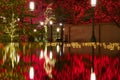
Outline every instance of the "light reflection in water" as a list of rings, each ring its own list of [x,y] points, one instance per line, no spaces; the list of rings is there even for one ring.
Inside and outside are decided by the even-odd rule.
[[[40,50],[40,54],[39,58],[42,59],[44,57],[44,53],[42,49]]]
[[[3,62],[4,62],[8,59],[10,59],[11,60],[12,68],[14,68],[15,63],[18,63],[20,59],[20,57],[18,53],[17,52],[19,51],[17,51],[19,47],[19,44],[17,43],[10,43],[4,47],[4,52],[3,50],[4,54],[3,52],[4,56],[3,57]]]
[[[57,59],[53,58],[53,55],[51,51],[50,52],[49,57],[47,54],[47,45],[45,46],[44,55],[45,60],[44,67],[44,68],[48,76],[51,78],[53,77],[52,74],[52,68],[54,67],[56,60]]]
[[[51,59],[53,58],[53,54],[52,51],[50,51],[49,56],[50,60]]]
[[[60,51],[60,45],[57,45],[56,48],[57,53],[61,52]]]
[[[34,79],[34,67],[32,66],[30,66],[29,75],[30,79]]]
[[[41,50],[39,54],[38,57],[38,58],[43,59],[44,57],[45,61],[43,66],[45,70],[45,71],[50,78],[54,77],[53,76],[52,71],[55,66],[55,64],[57,60],[57,58],[54,58],[53,54],[54,55],[55,55],[53,51],[52,56],[52,58],[50,58],[49,53],[47,53],[49,50],[46,46],[43,51],[43,48],[41,49],[41,46],[36,46],[36,44],[34,44],[28,45],[30,44],[24,45],[22,46],[21,49],[20,48],[20,45],[17,43],[10,43],[6,45],[3,50],[4,50],[3,53],[4,53],[3,56],[4,54],[3,60],[4,62],[7,61],[8,57],[9,58],[12,60],[8,61],[12,63],[13,60],[13,62],[18,64],[18,62],[22,59],[20,58],[21,56],[22,55],[18,54],[19,49],[20,50],[22,51],[22,54],[25,54],[22,56],[29,55],[28,52],[29,54],[28,50],[29,52],[29,47],[30,45],[32,49],[32,53],[34,53],[34,51],[37,47],[38,48]],[[80,62],[79,59],[82,60],[79,58],[83,58],[83,56],[79,56],[73,55],[75,56],[70,56],[73,58],[68,58],[70,59],[74,58],[73,59],[72,65],[74,62],[75,61],[77,61],[76,64]],[[96,58],[96,61],[100,61],[99,63],[103,64],[105,61],[101,56],[100,58]],[[111,58],[109,58],[107,57],[106,63],[107,61],[112,61]],[[108,62],[109,64],[109,69],[111,67],[110,63]],[[12,54],[13,58],[10,57],[10,54]],[[99,62],[96,62],[97,65],[96,66],[100,65],[97,63]],[[116,69],[117,72],[118,68],[117,68],[113,68]],[[12,65],[15,67],[15,66],[13,63]],[[24,47],[26,49],[23,50]],[[60,50],[60,54],[61,56],[61,52]],[[117,62],[113,64],[119,63]],[[97,73],[96,76],[98,76]],[[56,51],[56,46],[55,49]],[[37,64],[39,63],[34,63]],[[99,69],[98,71],[100,72]],[[114,59],[113,61],[115,61]],[[81,67],[80,65],[79,67]],[[24,52],[26,53],[23,53]],[[36,53],[35,54],[36,56]]]

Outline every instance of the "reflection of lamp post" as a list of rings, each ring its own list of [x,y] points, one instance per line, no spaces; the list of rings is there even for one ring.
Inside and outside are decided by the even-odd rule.
[[[34,79],[34,68],[35,67],[31,66],[30,65],[29,76],[31,80]]]
[[[95,34],[94,29],[94,9],[96,5],[96,0],[91,0],[92,12],[92,35],[91,40],[92,42],[96,42]],[[96,80],[96,77],[94,71],[94,47],[92,47],[92,62],[91,75],[90,80]]]
[[[29,72],[29,75],[30,79],[34,79],[34,67],[32,65],[32,53],[31,56],[31,64]],[[35,7],[34,1],[30,1],[29,8],[31,12],[34,11]],[[32,24],[32,17],[31,19],[31,26]]]
[[[53,56],[52,50],[50,50],[49,57],[51,60]]]

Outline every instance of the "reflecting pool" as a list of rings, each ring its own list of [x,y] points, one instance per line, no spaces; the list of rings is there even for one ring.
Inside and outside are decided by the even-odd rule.
[[[42,43],[0,43],[0,68],[0,79],[3,80],[90,80],[91,71],[92,65],[92,61],[91,48],[90,43],[88,44],[79,43],[70,44],[66,43],[62,46],[61,47],[62,43],[57,43],[49,44],[51,43],[46,44]],[[119,47],[120,45],[116,43],[113,44],[115,45],[111,44],[111,48],[110,47],[110,44],[103,44],[109,47],[105,48],[107,49],[113,49],[105,52],[105,51],[101,46],[100,50],[101,50],[99,54],[99,47],[97,46],[95,47],[94,64],[94,69],[95,75],[97,80],[120,80],[120,58]],[[86,47],[82,45],[86,45],[88,47]]]

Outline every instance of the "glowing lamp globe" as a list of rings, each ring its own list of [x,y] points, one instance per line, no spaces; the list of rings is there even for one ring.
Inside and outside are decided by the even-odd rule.
[[[35,7],[35,5],[34,1],[30,1],[29,7],[30,11],[34,11]]]
[[[93,7],[97,6],[96,5],[97,0],[91,0],[91,6]]]

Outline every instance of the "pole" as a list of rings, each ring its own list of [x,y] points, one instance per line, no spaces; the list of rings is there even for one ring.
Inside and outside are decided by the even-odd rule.
[[[61,43],[62,41],[61,48],[61,52],[63,55],[63,43],[64,45],[63,36],[64,32],[63,31],[63,25],[61,25]]]
[[[101,27],[99,22],[99,43],[101,42]],[[101,50],[100,45],[99,45],[99,49],[98,53],[101,54]]]
[[[94,7],[92,7],[92,33],[91,42],[96,42],[95,34],[94,27]],[[92,61],[93,73],[94,71],[94,47],[92,45]]]
[[[61,40],[63,43],[63,24],[61,27]]]
[[[71,38],[71,27],[69,25],[69,43],[72,41],[70,40]]]
[[[30,47],[31,59],[30,57],[31,61],[31,66],[32,64],[32,47],[31,49],[32,44],[30,40]],[[32,16],[30,19],[31,23],[31,28],[32,26]],[[31,37],[33,35],[28,36]],[[31,13],[32,15],[32,10]]]
[[[54,41],[52,39],[53,34],[52,33],[52,25],[50,25],[51,31],[51,35],[50,42]]]
[[[92,35],[91,40],[92,42],[96,42],[95,34],[94,27],[94,7],[92,7]]]

